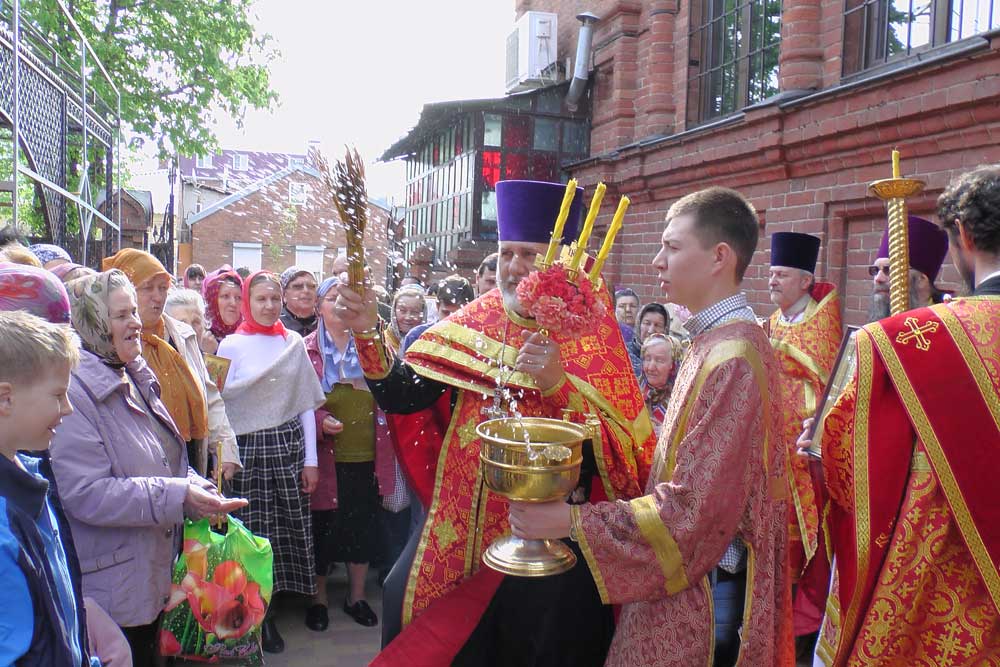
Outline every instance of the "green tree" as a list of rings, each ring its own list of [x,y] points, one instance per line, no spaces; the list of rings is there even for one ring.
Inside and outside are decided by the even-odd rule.
[[[256,34],[251,18],[252,0],[69,0],[72,15],[120,91],[122,119],[136,144],[153,140],[162,156],[174,153],[196,154],[217,146],[212,127],[213,115],[217,110],[240,119],[248,108],[268,108],[278,99],[270,84],[267,64],[277,55],[269,35]],[[79,70],[78,43],[53,0],[21,0],[23,16],[58,49],[67,68]],[[105,80],[95,71],[88,82],[101,98],[113,105],[115,98]]]

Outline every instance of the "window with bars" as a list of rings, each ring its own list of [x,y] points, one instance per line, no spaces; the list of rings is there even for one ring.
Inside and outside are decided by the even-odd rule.
[[[689,58],[687,122],[691,126],[731,114],[779,93],[778,64],[781,30],[781,0],[696,0],[691,3],[691,16],[689,32]]]
[[[941,45],[959,40],[1000,27],[1000,0],[846,0],[844,16],[844,36],[843,71],[846,76]]]

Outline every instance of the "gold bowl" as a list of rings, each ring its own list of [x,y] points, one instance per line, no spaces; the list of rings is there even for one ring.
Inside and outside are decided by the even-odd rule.
[[[583,442],[590,434],[585,426],[565,421],[545,418],[520,418],[515,417],[489,420],[478,425],[477,430],[481,443],[480,457],[484,482],[490,490],[511,500],[538,503],[564,500],[576,487],[579,481]],[[572,568],[577,563],[574,553],[559,540],[526,540],[509,535],[493,542],[483,555],[483,561],[492,568],[509,575],[533,577],[557,574]]]

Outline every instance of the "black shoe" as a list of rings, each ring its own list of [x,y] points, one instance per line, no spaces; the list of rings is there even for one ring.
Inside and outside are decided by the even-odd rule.
[[[346,598],[342,609],[359,624],[368,627],[372,627],[378,625],[378,617],[370,607],[365,600],[358,601],[352,605],[348,605]]]
[[[326,605],[322,604],[314,604],[307,609],[305,620],[306,626],[310,629],[317,632],[321,632],[327,629],[329,624],[328,609]]]
[[[280,653],[284,651],[285,645],[283,639],[279,633],[274,622],[273,618],[265,617],[261,627],[262,650],[268,653]]]

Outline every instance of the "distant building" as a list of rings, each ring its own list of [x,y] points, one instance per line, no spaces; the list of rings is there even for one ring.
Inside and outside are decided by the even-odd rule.
[[[405,228],[404,252],[408,260],[417,248],[428,246],[434,249],[436,265],[453,264],[467,273],[477,267],[484,256],[496,250],[497,226],[495,182],[506,179],[561,180],[563,163],[578,161],[589,155],[588,108],[568,113],[562,104],[568,86],[564,83],[494,99],[454,101],[426,104],[415,127],[383,153],[381,160],[403,159],[406,163]]]
[[[335,257],[346,252],[345,231],[337,213],[332,195],[317,169],[302,162],[296,161],[251,181],[241,181],[246,185],[228,194],[214,185],[198,186],[200,195],[210,194],[211,204],[187,211],[182,225],[189,240],[191,261],[212,270],[223,264],[255,270],[264,269],[279,272],[292,265],[299,265],[311,270],[318,279],[330,275]],[[386,275],[386,239],[390,211],[372,203],[368,209],[368,222],[365,235],[366,257],[375,276]],[[233,180],[227,180],[226,186],[232,186]],[[185,190],[192,184],[186,181]]]
[[[154,220],[152,193],[147,190],[121,189],[121,248],[149,249]],[[117,193],[113,194],[110,207],[106,200],[106,192],[102,188],[95,199],[95,207],[104,215],[112,220],[116,220]]]

